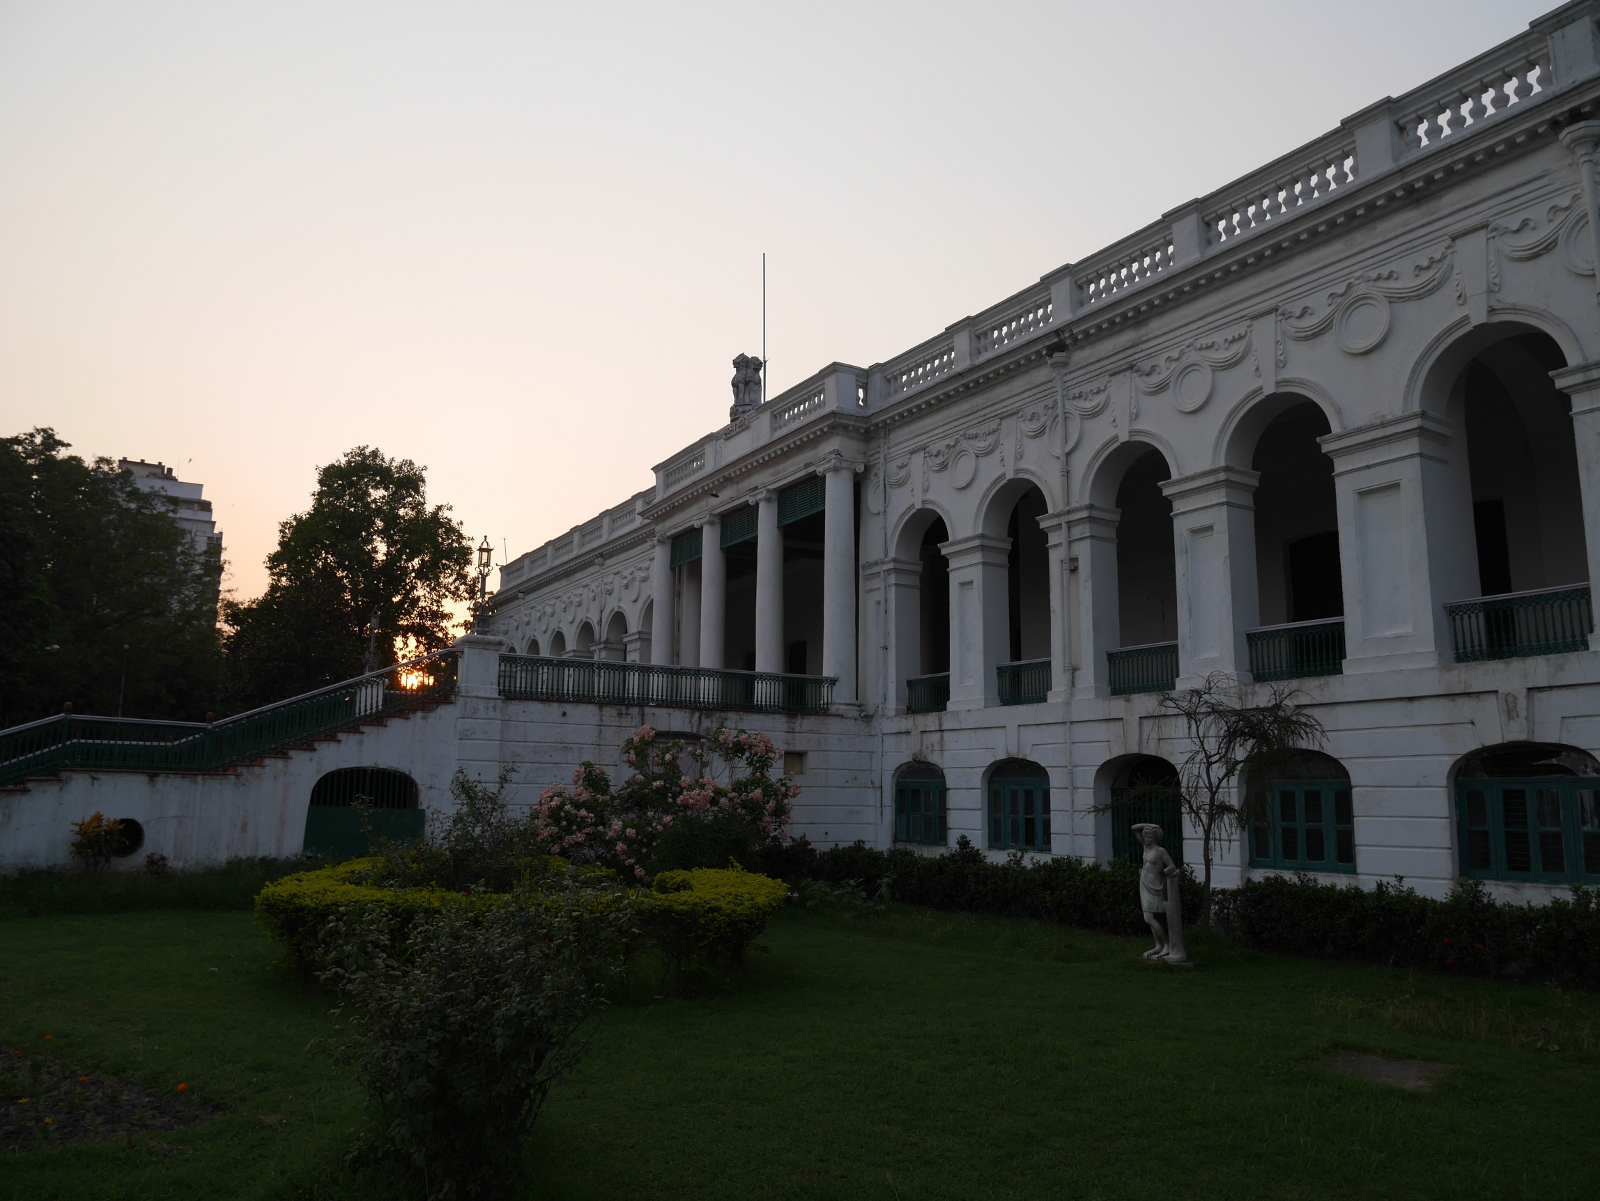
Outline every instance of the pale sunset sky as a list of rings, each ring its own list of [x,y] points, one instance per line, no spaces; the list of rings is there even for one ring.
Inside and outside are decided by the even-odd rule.
[[[204,486],[224,533],[234,595],[258,595],[279,520],[306,507],[316,468],[362,442],[427,465],[431,497],[514,557],[651,483],[650,467],[726,420],[734,355],[760,352],[760,254],[768,252],[770,394],[837,360],[868,366],[1316,136],[1382,95],[1399,93],[1521,31],[1551,0],[1355,0],[1327,3],[692,4],[79,2],[0,0],[0,437],[50,425],[80,453],[162,460]]]

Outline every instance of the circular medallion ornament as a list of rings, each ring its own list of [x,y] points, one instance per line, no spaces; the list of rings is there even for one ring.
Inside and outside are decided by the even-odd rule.
[[[1376,349],[1386,337],[1390,324],[1390,308],[1387,300],[1379,294],[1359,291],[1341,304],[1334,323],[1334,336],[1336,344],[1347,353],[1364,354]]]
[[[949,470],[954,487],[959,490],[968,487],[974,480],[977,469],[976,455],[970,449],[962,448],[955,453],[951,460]]]
[[[1210,367],[1200,362],[1189,362],[1179,369],[1173,378],[1171,387],[1175,405],[1181,411],[1187,413],[1197,411],[1207,402],[1212,390],[1213,373]]]

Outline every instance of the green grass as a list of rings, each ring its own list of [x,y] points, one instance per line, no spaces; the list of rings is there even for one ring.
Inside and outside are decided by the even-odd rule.
[[[1260,956],[1202,940],[1193,949],[1201,970],[1184,974],[1138,962],[1143,944],[1054,927],[901,908],[856,921],[785,911],[748,968],[709,996],[634,1000],[609,1010],[585,1065],[553,1093],[534,1136],[527,1196],[553,1201],[677,1198],[1389,1197],[1578,1198],[1600,1193],[1593,1124],[1600,1096],[1599,997]],[[340,1171],[339,1156],[360,1116],[359,1093],[305,1045],[331,1029],[327,999],[284,973],[244,912],[150,912],[0,921],[0,1041],[50,1046],[65,1059],[160,1086],[177,1079],[230,1109],[211,1124],[160,1136],[190,1153],[155,1157],[137,1146],[84,1144],[18,1156],[0,1165],[0,1198],[367,1196]],[[1321,1061],[1341,1048],[1454,1064],[1433,1094],[1413,1094],[1326,1072]]]
[[[27,869],[10,876],[0,876],[0,919],[68,914],[117,913],[139,910],[190,909],[252,909],[254,897],[267,882],[309,866],[304,859],[238,858],[216,868],[169,873],[158,878],[137,870],[122,870],[93,873],[80,870]]]

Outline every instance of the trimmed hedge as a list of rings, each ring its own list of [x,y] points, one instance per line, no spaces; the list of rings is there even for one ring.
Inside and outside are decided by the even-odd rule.
[[[649,899],[654,920],[652,924],[669,953],[680,962],[741,962],[749,944],[765,930],[768,920],[787,900],[788,888],[782,881],[737,869],[700,869],[663,871],[656,876]]]
[[[269,934],[286,946],[301,971],[308,974],[318,966],[321,935],[330,920],[348,906],[379,905],[403,928],[419,913],[475,902],[466,895],[435,887],[413,888],[390,888],[353,882],[351,878],[379,866],[383,861],[375,857],[350,860],[331,867],[297,873],[269,883],[256,897],[255,909]]]
[[[1572,899],[1537,905],[1496,901],[1480,881],[1462,880],[1448,899],[1435,901],[1396,881],[1364,889],[1355,884],[1326,884],[1304,875],[1248,881],[1238,889],[1213,889],[1213,919],[1221,932],[1244,946],[1270,952],[1464,975],[1554,982],[1565,987],[1600,990],[1600,891],[1574,886]],[[886,884],[890,899],[933,908],[1045,920],[1122,935],[1143,935],[1147,929],[1138,905],[1138,867],[1126,861],[1103,864],[1062,856],[1025,863],[1017,856],[1002,864],[991,863],[970,844],[930,858],[901,847],[882,852],[859,843],[819,852],[804,844],[787,848],[766,865],[789,879],[813,878],[835,884],[856,880],[871,894]],[[1186,925],[1196,920],[1202,900],[1199,882],[1186,866],[1182,886]]]
[[[1445,901],[1427,898],[1401,883],[1380,883],[1370,889],[1349,885],[1325,884],[1303,875],[1248,881],[1238,889],[1214,891],[1214,912],[1218,925],[1239,943],[1260,950],[1465,975],[1548,981],[1564,986],[1600,992],[1600,891],[1575,886],[1572,900],[1556,899],[1542,906],[1496,901],[1479,880],[1462,880]]]

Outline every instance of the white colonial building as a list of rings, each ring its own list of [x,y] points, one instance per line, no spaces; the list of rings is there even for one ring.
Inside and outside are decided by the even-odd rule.
[[[877,365],[829,364],[800,385],[752,407],[750,364],[740,365],[735,419],[663,459],[651,487],[504,567],[490,612],[420,710],[376,678],[155,742],[61,718],[4,734],[0,768],[0,865],[64,860],[70,821],[95,809],[141,821],[153,847],[184,861],[298,850],[349,789],[390,788],[399,806],[443,807],[456,765],[491,779],[504,763],[523,802],[586,758],[614,767],[622,739],[640,722],[693,736],[731,723],[772,733],[804,788],[795,827],[816,842],[944,847],[963,834],[988,851],[1108,858],[1125,850],[1132,811],[1105,808],[1121,789],[1169,781],[1188,748],[1160,696],[1220,672],[1254,691],[1289,681],[1326,730],[1325,747],[1273,772],[1268,817],[1225,851],[1220,882],[1286,869],[1369,883],[1397,876],[1439,895],[1465,874],[1530,897],[1600,878],[1600,655],[1592,646],[1591,586],[1600,564],[1600,181],[1600,4],[1581,0],[1535,21],[1527,32],[1399,98],[1382,98],[1316,140]]]
[[[1243,683],[1292,680],[1327,732],[1326,747],[1273,780],[1271,818],[1227,854],[1228,874],[1297,869],[1368,882],[1398,875],[1438,893],[1466,873],[1531,891],[1600,877],[1600,651],[1590,649],[1590,584],[1600,564],[1600,320],[1596,273],[1600,60],[1596,6],[1586,0],[1553,11],[1520,36],[1400,98],[1383,98],[1326,135],[875,366],[833,365],[664,459],[651,488],[503,567],[488,629],[502,649],[501,696],[564,702],[567,723],[625,725],[626,712],[690,732],[724,721],[769,728],[803,759],[801,829],[815,840],[944,845],[963,832],[984,848],[1107,858],[1125,833],[1103,807],[1117,788],[1167,779],[1184,753],[1182,726],[1159,711],[1157,694],[1220,671]],[[532,756],[526,784],[552,774]]]

